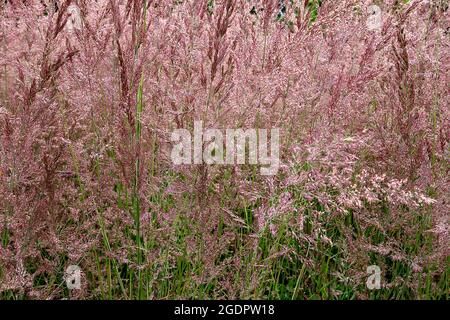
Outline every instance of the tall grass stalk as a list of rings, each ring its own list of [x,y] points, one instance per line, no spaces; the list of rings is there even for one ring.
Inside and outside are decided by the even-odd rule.
[[[136,240],[137,248],[137,263],[139,268],[138,273],[138,298],[141,299],[142,287],[141,269],[142,259],[141,226],[140,225],[141,214],[140,193],[139,195],[140,187],[140,169],[141,163],[140,158],[141,144],[142,124],[141,117],[144,106],[143,101],[144,71],[144,67],[142,68],[137,94],[135,129],[136,153],[134,182],[133,187],[133,199],[132,199],[135,223]],[[142,31],[141,35],[145,36],[147,31],[146,28],[147,2],[148,1],[144,0],[143,7],[143,14]],[[137,37],[139,43],[134,54],[137,55],[141,44],[141,36]]]

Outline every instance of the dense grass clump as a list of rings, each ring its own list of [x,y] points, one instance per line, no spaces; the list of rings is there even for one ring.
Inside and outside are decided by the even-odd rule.
[[[449,117],[450,49],[447,1],[326,1],[237,1],[64,0],[58,1],[0,1],[0,299],[421,299],[448,299],[449,285]],[[195,124],[201,122],[205,129],[229,129],[254,130],[260,140],[262,129],[279,129],[279,169],[272,175],[261,174],[261,164],[250,164],[250,154],[243,164],[173,162],[173,131],[195,134]],[[71,290],[66,283],[68,266],[79,266],[82,286]],[[368,266],[379,267],[381,280],[379,289],[368,288]],[[216,147],[210,153],[211,158],[231,154]],[[200,140],[200,154],[211,145]],[[248,155],[252,148],[250,141],[243,149]]]

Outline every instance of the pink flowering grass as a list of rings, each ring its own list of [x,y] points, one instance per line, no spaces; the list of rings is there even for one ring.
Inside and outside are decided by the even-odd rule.
[[[315,299],[448,299],[449,197],[448,163],[449,143],[450,24],[447,0],[377,1],[280,1],[209,1],[105,0],[17,1],[0,2],[0,299]],[[275,176],[262,176],[257,165],[173,165],[171,135],[174,129],[193,130],[194,121],[203,121],[204,128],[280,128],[280,169]],[[68,290],[63,273],[72,264],[82,268],[81,289]],[[366,267],[377,264],[383,272],[380,290],[368,290]],[[379,27],[368,25],[368,8],[375,3],[382,13]]]

